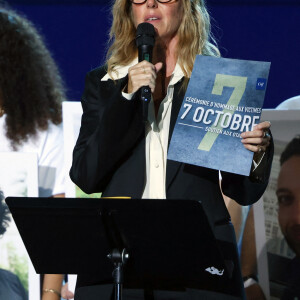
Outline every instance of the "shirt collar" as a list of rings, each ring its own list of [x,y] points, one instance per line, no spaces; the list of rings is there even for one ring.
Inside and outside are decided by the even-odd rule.
[[[128,69],[132,66],[138,63],[138,58],[135,58],[129,65],[123,66],[118,66],[114,69],[117,70],[111,74],[113,75],[111,77],[108,73],[100,80],[102,81],[106,81],[110,79],[115,80],[119,80],[117,79],[124,78],[128,73]]]
[[[132,66],[138,63],[138,58],[135,58],[129,65],[125,66],[117,66],[116,68],[116,72],[113,72],[112,76],[111,77],[108,73],[103,77],[102,77],[101,81],[106,81],[110,79],[115,80],[119,80],[117,79],[124,78],[128,73],[128,69]],[[176,65],[171,77],[171,79],[169,85],[174,85],[184,77],[184,74],[179,64],[177,62]]]
[[[169,85],[174,85],[184,77],[184,74],[182,69],[178,63],[179,62],[177,62],[174,70],[172,74],[171,79]]]

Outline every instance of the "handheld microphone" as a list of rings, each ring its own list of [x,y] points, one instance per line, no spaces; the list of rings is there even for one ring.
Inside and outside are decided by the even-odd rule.
[[[138,61],[140,62],[144,60],[149,61],[147,62],[152,62],[152,53],[155,41],[155,30],[153,25],[145,22],[138,25],[136,35],[136,44],[138,48]],[[140,97],[142,101],[143,105],[143,113],[144,121],[147,121],[148,117],[148,105],[151,99],[151,90],[149,86],[144,86],[140,88]]]

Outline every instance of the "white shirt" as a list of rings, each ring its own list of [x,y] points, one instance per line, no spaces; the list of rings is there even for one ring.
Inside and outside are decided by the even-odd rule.
[[[64,166],[64,152],[63,147],[64,143],[62,125],[55,125],[49,122],[48,130],[44,131],[38,131],[37,135],[35,139],[31,139],[19,146],[17,150],[19,152],[32,153],[36,153],[38,158],[38,175],[39,197],[49,197],[53,195],[60,194],[65,192],[64,179],[65,179]],[[12,152],[13,150],[10,143],[5,134],[5,115],[0,118],[0,152]]]
[[[161,103],[158,111],[157,118],[155,118],[155,112],[153,99],[149,102],[148,123],[146,123],[146,183],[142,198],[157,199],[166,199],[166,174],[167,156],[169,133],[169,128],[171,115],[174,86],[177,82],[183,78],[184,74],[178,64],[176,64],[175,68],[170,80],[167,90],[167,94]]]
[[[169,133],[169,129],[174,89],[174,85],[183,78],[184,74],[179,64],[176,64],[174,71],[172,75],[167,89],[167,93],[160,105],[157,117],[156,119],[153,100],[152,98],[149,104],[148,115],[148,121],[145,126],[146,142],[145,151],[146,163],[145,186],[142,197],[148,199],[166,199],[166,174],[167,154]],[[115,80],[126,76],[129,68],[138,63],[137,59],[136,59],[127,66],[117,68],[118,73],[114,73],[112,77]],[[132,99],[133,94],[121,93],[128,100]],[[112,78],[107,74],[100,81],[105,81]]]

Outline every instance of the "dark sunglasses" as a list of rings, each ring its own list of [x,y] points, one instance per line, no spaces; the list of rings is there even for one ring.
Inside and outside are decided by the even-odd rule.
[[[131,3],[136,4],[142,4],[146,3],[147,0],[130,0]],[[175,0],[156,0],[157,2],[162,3],[167,3]]]

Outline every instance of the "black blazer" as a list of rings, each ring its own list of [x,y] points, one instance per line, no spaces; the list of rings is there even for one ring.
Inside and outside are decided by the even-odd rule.
[[[94,70],[87,74],[86,79],[85,89],[82,99],[83,114],[80,132],[73,154],[73,162],[70,172],[71,179],[86,193],[103,192],[103,196],[129,196],[133,198],[141,198],[145,183],[145,127],[143,122],[141,102],[136,97],[129,101],[122,97],[121,91],[127,83],[127,77],[114,81],[100,81],[107,71],[102,67]],[[211,226],[223,252],[224,258],[232,275],[233,284],[229,286],[227,292],[233,295],[242,297],[243,290],[233,227],[219,187],[219,171],[168,160],[166,176],[166,195],[168,199],[201,200]],[[242,205],[249,205],[255,203],[263,194],[267,185],[270,172],[273,153],[272,145],[258,168],[248,177],[222,172],[222,189],[224,194],[233,199]],[[175,85],[171,116],[169,138],[170,140],[185,92],[181,88],[182,80]]]

